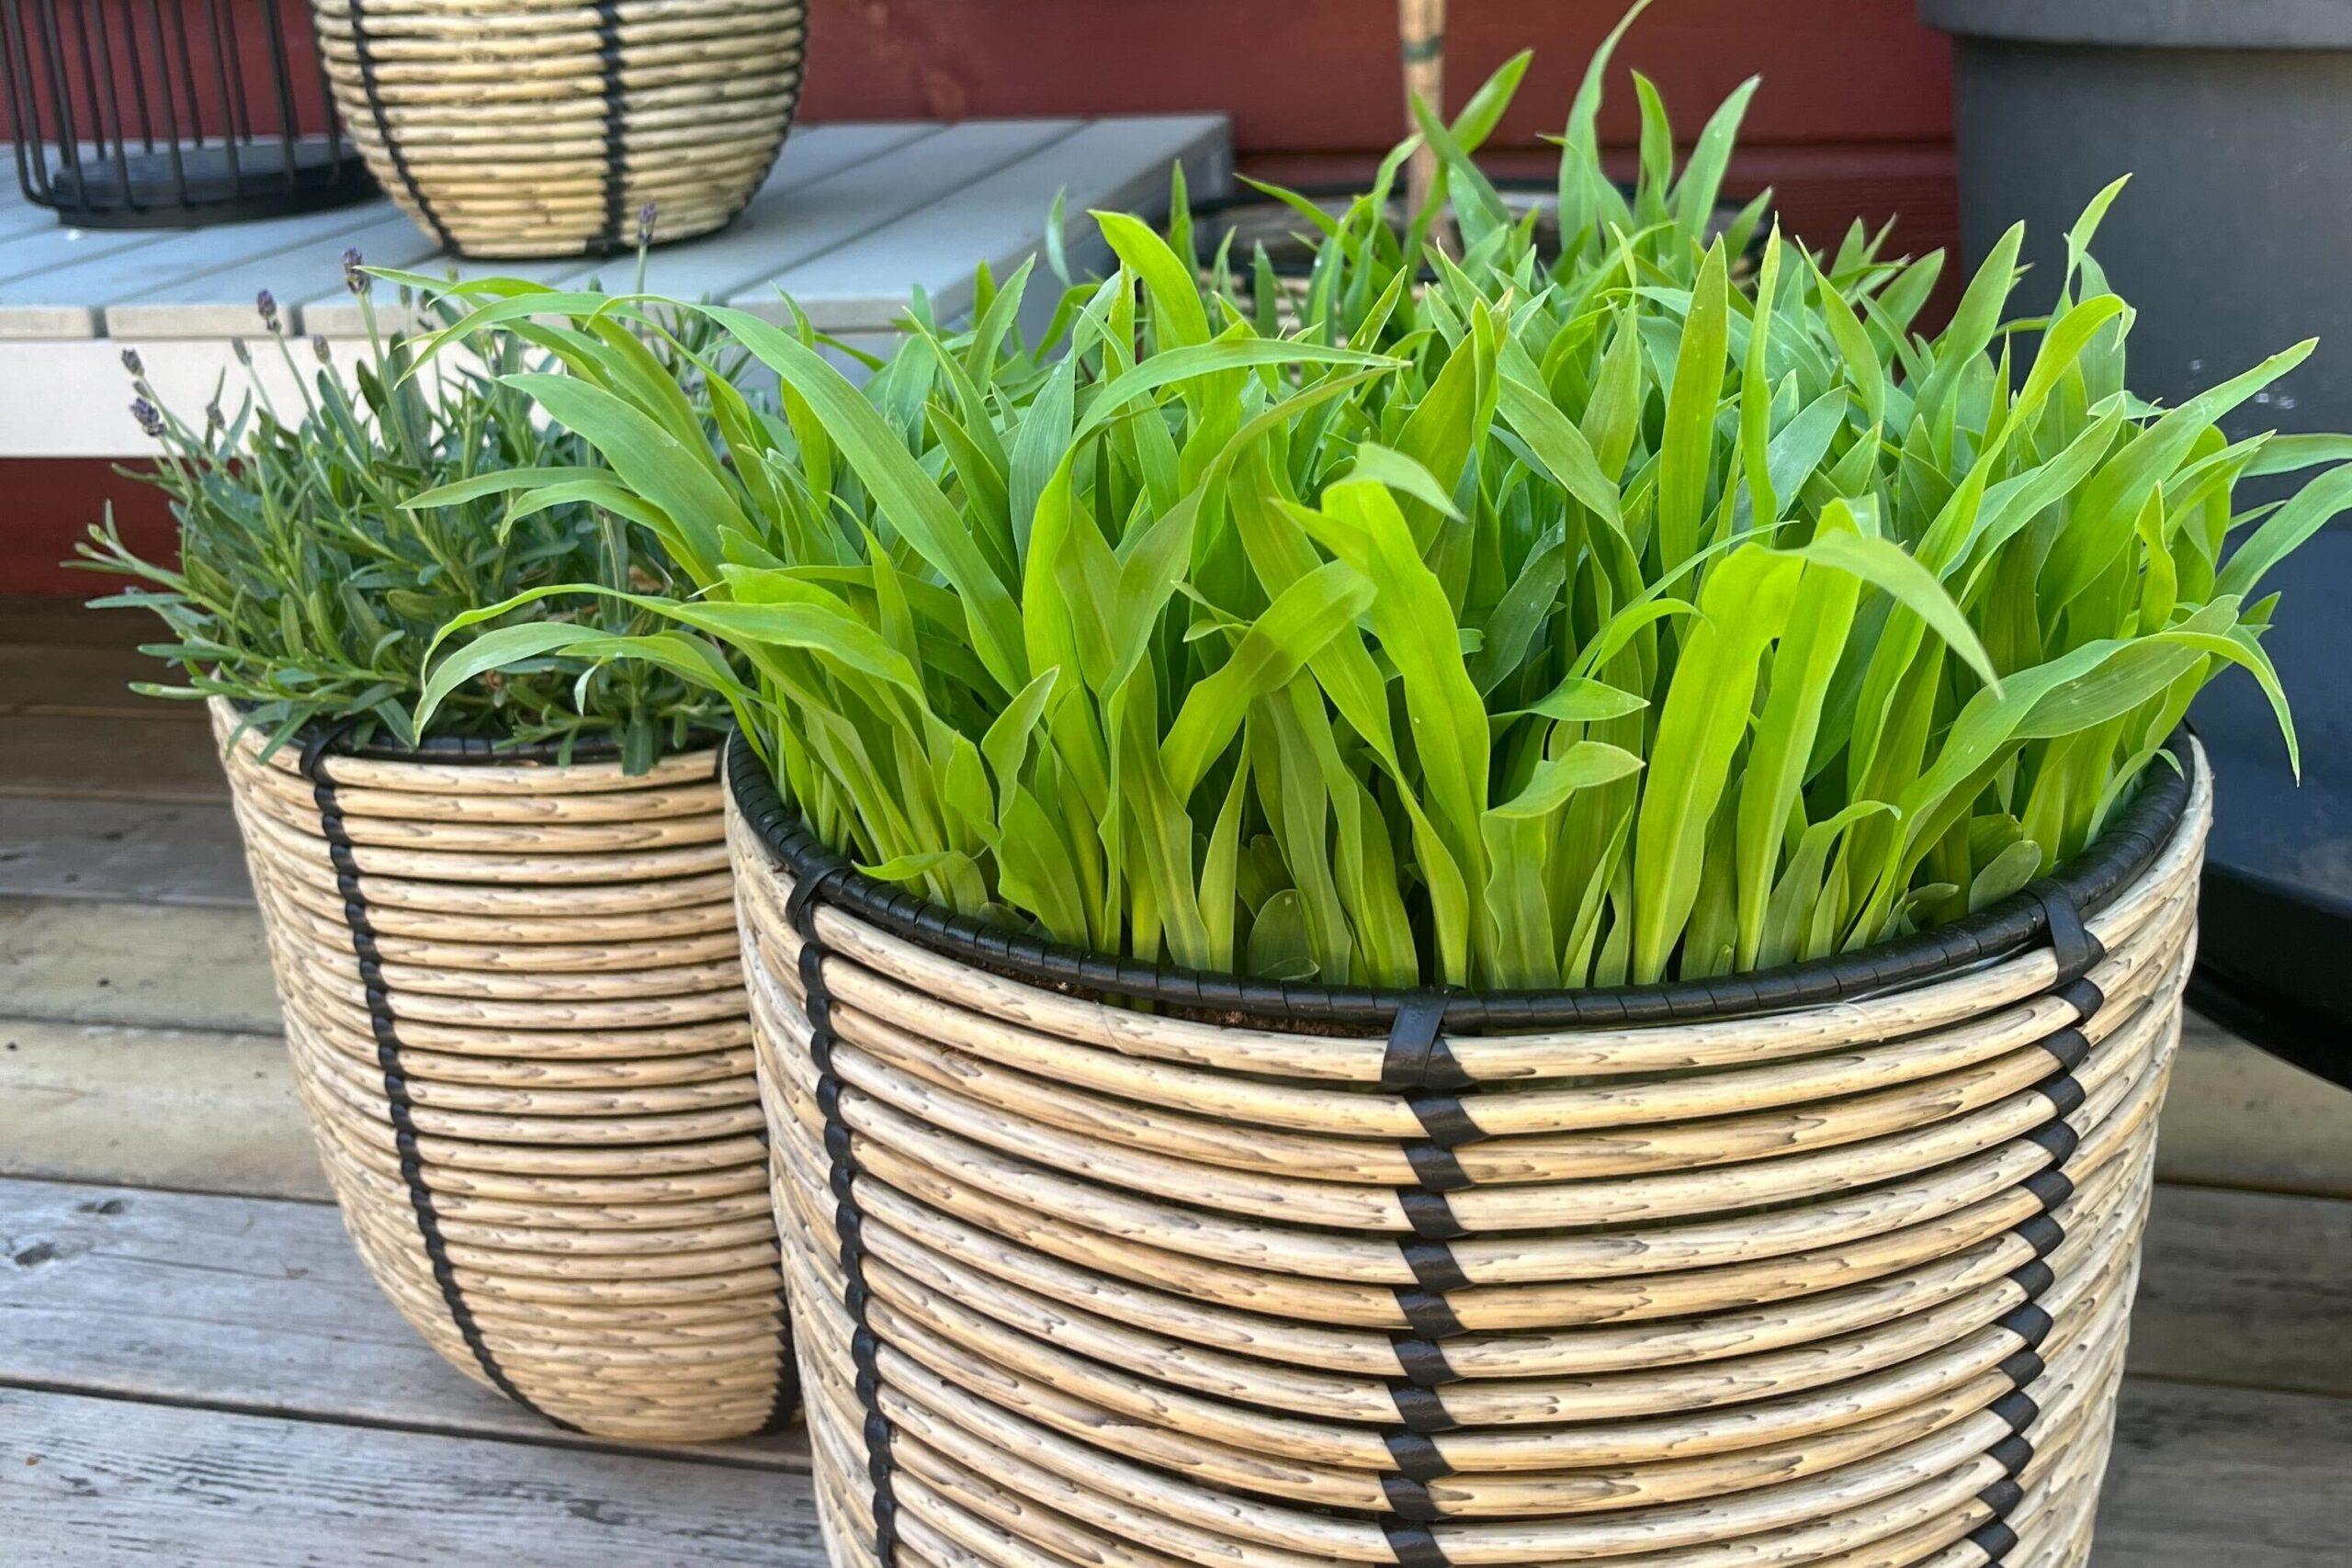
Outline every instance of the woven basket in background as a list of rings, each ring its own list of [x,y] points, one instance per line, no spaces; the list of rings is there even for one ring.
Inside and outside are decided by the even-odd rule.
[[[754,193],[779,150],[797,105],[805,46],[805,0],[312,0],[320,47],[348,131],[387,192],[444,245],[481,257],[543,257],[621,252],[636,245],[641,208],[655,205],[654,238],[667,243],[723,227]]]
[[[396,760],[288,745],[262,761],[260,739],[216,701],[213,716],[266,931],[298,1085],[346,1225],[377,1280],[402,1314],[458,1369],[559,1423],[605,1437],[683,1442],[765,1430],[791,1413],[795,1393],[713,753],[673,755],[635,778],[610,761],[556,765],[455,753]]]
[[[729,765],[737,884],[819,1494],[834,1562],[854,1568],[959,1562],[1207,1565],[1619,1563],[1656,1568],[1805,1563],[1849,1568],[2068,1568],[2084,1561],[2104,1464],[2151,1181],[2155,1120],[2177,1038],[2211,790],[2188,748],[2063,875],[1962,924],[1793,971],[1615,993],[1371,995],[1153,971],[989,930],[858,875],[800,832],[741,747]]]

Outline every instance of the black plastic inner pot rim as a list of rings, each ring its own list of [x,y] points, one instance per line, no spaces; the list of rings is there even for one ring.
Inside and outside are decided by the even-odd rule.
[[[1313,254],[1299,233],[1306,220],[1278,198],[1247,187],[1232,194],[1196,198],[1190,208],[1203,250],[1213,256],[1227,232],[1235,237],[1228,260],[1238,281],[1248,282],[1255,244],[1264,243],[1275,276],[1297,281],[1313,276]],[[1551,179],[1500,177],[1491,181],[1513,222],[1533,210],[1539,215],[1536,235],[1540,254],[1555,255],[1560,243],[1556,183]],[[1314,183],[1294,187],[1292,192],[1322,208],[1333,220],[1340,217],[1363,192],[1361,186],[1343,183]],[[1738,201],[1718,202],[1711,217],[1710,233],[1726,231],[1742,209]],[[1750,266],[1760,260],[1770,223],[1759,223],[1740,258]],[[1391,199],[1386,215],[1393,231],[1402,233],[1408,219],[1401,188]],[[1436,282],[1436,269],[1425,265],[1415,271],[1418,281]],[[1630,199],[1636,192],[1632,182],[1617,181],[1617,189]]]
[[[355,744],[350,738],[360,720],[354,718],[307,725],[287,741],[301,761],[301,771],[308,776],[321,756],[336,755],[368,761],[438,765],[572,765],[616,761],[623,756],[620,740],[607,733],[530,741],[480,736],[427,736],[413,747],[379,739]],[[684,745],[662,749],[661,756],[679,755],[721,745],[732,731],[691,731]],[[249,716],[251,704],[232,703],[242,720]]]
[[[1531,990],[1400,990],[1275,982],[1111,957],[952,912],[904,889],[867,876],[816,839],[787,807],[752,750],[730,735],[724,767],[735,802],[771,855],[809,896],[935,953],[1038,986],[1224,1016],[1268,1026],[1343,1024],[1386,1032],[1405,1009],[1425,1010],[1444,1031],[1511,1031],[1724,1020],[1851,1000],[1910,987],[2013,954],[2052,938],[2053,913],[2064,931],[2107,905],[2156,858],[2183,820],[2199,761],[2184,729],[2165,744],[2177,768],[2154,761],[2138,794],[2085,852],[2052,875],[1962,920],[1854,953],[1736,976],[1614,988]]]

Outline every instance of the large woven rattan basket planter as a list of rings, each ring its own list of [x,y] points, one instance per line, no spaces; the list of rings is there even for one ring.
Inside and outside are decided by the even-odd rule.
[[[1708,985],[1535,996],[1345,993],[1141,969],[993,931],[858,875],[800,832],[745,747],[732,749],[730,833],[818,1487],[836,1562],[859,1565],[1532,1564],[2017,1567],[2084,1562],[2118,1383],[2159,1105],[2177,1037],[2210,791],[2188,742],[2064,874],[1957,926],[1840,961]]]
[[[312,0],[319,42],[342,117],[380,185],[440,242],[472,256],[524,257],[608,253],[634,246],[642,206],[656,206],[655,239],[684,239],[723,227],[751,198],[778,152],[797,105],[804,56],[806,0]]]
[[[216,702],[214,722],[269,941],[296,1080],[347,1228],[382,1290],[427,1340],[463,1371],[562,1425],[613,1438],[689,1441],[760,1432],[790,1414],[796,1394],[712,750],[674,755],[632,778],[614,761],[543,761],[459,747],[381,754],[291,744],[261,761],[261,739]]]

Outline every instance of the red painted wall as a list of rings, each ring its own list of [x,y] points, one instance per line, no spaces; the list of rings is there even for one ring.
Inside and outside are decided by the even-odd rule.
[[[1238,143],[1250,152],[1291,152],[1385,147],[1401,121],[1393,8],[1384,0],[1037,0],[989,5],[967,0],[816,0],[806,112],[817,118],[884,114],[914,117],[1224,109],[1233,115]],[[1748,137],[1760,144],[1939,141],[1950,136],[1949,52],[1943,39],[1917,21],[1912,0],[1658,0],[1620,49],[1619,64],[1649,73],[1679,113],[1692,123],[1749,73],[1767,80],[1748,120]],[[1557,130],[1588,54],[1620,14],[1620,0],[1453,0],[1446,63],[1451,85],[1466,91],[1517,48],[1534,47],[1537,59],[1499,141],[1532,146],[1540,131]],[[1615,91],[1604,129],[1629,139],[1637,126],[1631,95]]]
[[[1393,8],[1387,0],[812,0],[807,120],[1220,110],[1232,116],[1241,167],[1267,177],[1295,181],[1354,178],[1402,131]],[[1743,195],[1770,184],[1790,229],[1826,243],[1858,216],[1875,225],[1899,214],[1898,243],[1916,253],[1956,238],[1948,41],[1917,21],[1913,0],[1659,0],[1625,40],[1602,126],[1605,137],[1630,143],[1638,123],[1622,67],[1654,77],[1685,138],[1747,74],[1762,75],[1730,182]],[[1620,0],[1452,0],[1447,65],[1450,91],[1464,96],[1517,48],[1534,47],[1537,59],[1493,145],[1498,172],[1536,172],[1552,164],[1540,135],[1558,128],[1589,51],[1621,13]],[[154,493],[90,462],[0,461],[0,488],[13,502],[0,526],[0,592],[87,592],[97,580],[53,565],[110,498],[137,536],[168,536]]]
[[[1392,6],[1385,0],[1039,0],[986,6],[967,0],[815,0],[806,114],[812,118],[1222,110],[1231,115],[1242,167],[1272,178],[1330,179],[1358,172],[1399,137],[1403,120]],[[1875,223],[1900,213],[1905,245],[1927,250],[1954,237],[1949,41],[1917,20],[1913,0],[1658,0],[1622,45],[1602,125],[1605,138],[1630,143],[1638,119],[1623,68],[1653,77],[1686,137],[1748,74],[1761,75],[1732,181],[1747,191],[1772,184],[1791,227],[1820,236],[1861,215]],[[1550,167],[1541,134],[1557,130],[1589,53],[1621,13],[1620,0],[1453,0],[1446,65],[1451,93],[1464,96],[1516,49],[1532,47],[1536,59],[1494,143],[1498,166]]]

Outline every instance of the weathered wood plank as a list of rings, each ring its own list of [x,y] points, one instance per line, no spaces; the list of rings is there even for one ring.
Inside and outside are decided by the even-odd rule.
[[[117,1396],[481,1437],[723,1456],[730,1461],[774,1470],[806,1469],[806,1443],[800,1432],[684,1450],[673,1445],[618,1445],[569,1435],[458,1373],[401,1321],[376,1289],[331,1207],[316,1203],[204,1196],[87,1184],[0,1180],[0,1383],[31,1383]]]
[[[85,230],[53,224],[0,243],[0,283],[12,282],[54,269],[81,265],[108,255],[164,242],[173,237],[170,231],[142,230]]]
[[[2352,1326],[2352,1201],[2159,1184],[2147,1236],[2147,1256],[2133,1321],[2130,1355],[2132,1371],[2177,1380],[2352,1396],[2352,1356],[2346,1350],[2346,1330]]]
[[[0,1391],[0,1527],[17,1568],[85,1568],[102,1563],[217,1565],[397,1565],[505,1562],[689,1568],[820,1568],[824,1560],[807,1478],[729,1466],[208,1412],[48,1393]]]
[[[270,979],[266,945],[258,908],[198,910],[159,905],[0,897],[0,1016],[64,1022],[122,1024],[274,1034],[281,1026]]]
[[[2205,1387],[2132,1378],[2125,1383],[2114,1452],[2100,1507],[2092,1568],[2339,1568],[2352,1554],[2352,1483],[2347,1481],[2347,1460],[2352,1460],[2352,1400]]]
[[[0,713],[0,791],[11,794],[55,794],[88,797],[198,803],[224,801],[228,796],[209,725],[189,725],[172,705],[156,699],[144,713]]]
[[[1083,122],[1074,119],[970,122],[906,144],[842,175],[814,183],[772,220],[764,245],[742,245],[730,234],[665,259],[660,287],[684,297],[735,300],[755,294],[774,305],[770,277],[795,278],[806,267],[806,286],[794,297],[820,325],[867,328],[888,325],[904,308],[910,288],[924,279],[919,258],[901,253],[868,256],[865,269],[852,276],[824,268],[825,257],[860,250],[873,236],[928,209],[950,215],[949,226],[956,229],[989,177],[1082,134]],[[887,311],[865,308],[866,296],[888,295],[893,302]],[[967,257],[967,248],[952,241],[952,255]],[[1032,215],[1033,227],[1043,225],[1043,209]]]
[[[944,318],[966,309],[972,265],[985,258],[1002,274],[1036,248],[1054,192],[1067,186],[1073,260],[1089,268],[1101,259],[1083,209],[1102,204],[1152,209],[1166,189],[1169,163],[1182,157],[1201,192],[1217,187],[1230,164],[1229,135],[1222,117],[1191,115],[1077,120],[967,120],[941,128],[847,123],[811,128],[792,138],[744,227],[657,253],[649,265],[652,287],[689,296],[728,292],[775,310],[770,280],[782,272],[827,327],[854,333],[888,331],[915,287],[928,291]],[[341,287],[340,251],[355,243],[372,260],[439,274],[445,264],[413,227],[383,207],[363,208],[223,231],[80,232],[39,223],[0,231],[0,384],[40,385],[41,399],[0,400],[0,457],[147,457],[153,445],[129,416],[118,344],[101,331],[137,344],[161,400],[198,408],[228,362],[226,337],[253,333],[252,297],[265,286],[277,293],[292,328],[329,338],[338,365],[347,364],[361,331],[358,309]],[[1040,125],[1069,128],[1084,151],[1057,163],[1019,158],[962,164],[963,152]],[[624,279],[628,259],[460,264],[461,275],[501,274],[551,283]],[[254,361],[273,397],[293,398],[298,379],[271,354]],[[889,164],[902,134],[932,150],[901,171]],[[837,197],[801,200],[831,175],[839,177]],[[861,164],[860,146],[881,149]]]
[[[2178,1181],[2352,1197],[2352,1093],[2267,1055],[2192,1013],[2165,1106],[2158,1156],[2160,1176]]]
[[[58,224],[55,214],[49,209],[38,207],[24,199],[15,181],[6,183],[8,200],[0,201],[0,238],[12,238]]]
[[[126,1183],[223,1192],[318,1199],[328,1196],[279,1040],[273,1036],[0,1019],[0,1175]]]
[[[832,245],[898,210],[897,179],[876,164],[911,142],[933,141],[951,132],[944,126],[904,121],[808,128],[792,134],[762,188],[736,220],[716,234],[649,253],[647,287],[682,299],[723,298],[728,288],[707,280],[716,275],[732,284],[758,274],[757,255],[809,244]],[[450,265],[466,277],[522,276],[554,285],[580,288],[599,277],[607,288],[627,289],[634,283],[635,256],[555,259],[543,263],[446,260],[427,254],[426,262],[381,260],[438,276]],[[339,258],[306,257],[334,269],[295,274],[280,288],[281,298],[300,299],[303,331],[336,336],[364,333],[365,316],[343,286]],[[841,209],[841,228],[828,230],[821,207],[806,195],[811,186],[845,185],[857,197]],[[158,316],[145,302],[107,312],[109,330],[119,333]],[[205,319],[172,317],[170,305],[160,317],[181,335],[199,335],[209,320],[229,319],[229,312],[208,308]],[[379,322],[396,319],[398,307],[379,295],[376,301]]]
[[[1115,265],[1091,210],[1129,211],[1157,220],[1168,213],[1173,168],[1182,165],[1191,199],[1198,201],[1229,192],[1233,162],[1228,128],[1220,117],[1203,116],[1162,120],[1132,120],[1099,130],[1118,130],[1121,148],[1105,152],[1101,161],[1104,176],[1120,168],[1132,170],[1122,177],[1074,182],[1066,189],[1063,240],[1069,265],[1075,276],[1106,276]],[[1044,249],[1041,232],[1005,231],[1001,240],[976,225],[996,276],[1002,278]],[[967,264],[924,286],[940,318],[954,321],[969,310],[973,303],[974,270]],[[1023,329],[1040,333],[1052,315],[1052,289],[1037,291],[1024,312]]]
[[[391,1325],[353,1348],[334,1337],[360,1322],[349,1301],[373,1301],[357,1263],[325,1212],[300,1205],[163,1192],[131,1194],[76,1186],[0,1181],[0,1235],[35,1239],[76,1260],[74,1271],[24,1278],[0,1292],[0,1322],[33,1325],[0,1337],[0,1382],[10,1376],[9,1344],[72,1385],[198,1397],[198,1379],[223,1402],[424,1420],[439,1395],[418,1406],[408,1373],[368,1358],[427,1354]],[[2169,1379],[2311,1393],[2352,1393],[2352,1366],[2340,1352],[2352,1257],[2352,1203],[2166,1188],[2160,1191],[2132,1337],[2132,1370]],[[274,1350],[283,1334],[308,1335],[318,1325],[322,1356],[366,1377],[311,1379],[290,1390]],[[232,1249],[275,1260],[225,1284],[203,1270],[223,1256],[220,1236],[250,1237]],[[209,1045],[179,1037],[191,1067],[203,1064]],[[25,1312],[50,1312],[53,1334]],[[168,1325],[141,1321],[148,1311],[166,1314]],[[299,1140],[289,1111],[280,1136]],[[118,1197],[121,1210],[90,1217]]]
[[[94,610],[76,600],[18,594],[0,594],[0,643],[51,645],[77,648],[133,648],[147,638],[145,627],[160,624],[143,613]],[[93,577],[94,586],[103,581]]]
[[[0,1380],[212,1406],[460,1433],[564,1440],[461,1379],[418,1343],[379,1300],[324,1207],[61,1184],[0,1182]],[[2129,1384],[2098,1562],[2105,1568],[2186,1568],[2221,1562],[2246,1568],[2320,1568],[2345,1541],[2329,1493],[2352,1446],[2352,1402],[2133,1378]],[[804,1461],[790,1440],[728,1448],[730,1461],[787,1469]],[[2277,1224],[2252,1194],[2220,1194],[2241,1231]],[[2145,1293],[2134,1338],[2146,1338],[2165,1292]],[[2158,1278],[2172,1267],[2160,1242],[2151,1263]]]
[[[0,895],[147,901],[198,906],[246,907],[253,901],[233,819],[229,806],[63,798],[43,795],[13,796],[0,788]]]
[[[405,269],[429,268],[438,252],[435,242],[389,202],[356,209],[367,220],[360,226],[335,235],[332,243],[243,259],[228,266],[108,304],[101,314],[107,335],[142,346],[156,340],[249,338],[260,330],[254,305],[259,289],[270,288],[288,313],[288,321],[306,333],[327,331],[325,325],[313,325],[301,300],[325,298],[343,288],[342,250],[357,249],[371,265]],[[355,309],[349,337],[364,335],[364,322]]]
[[[740,216],[724,230],[688,244],[658,249],[648,257],[647,287],[684,299],[724,299],[744,281],[761,276],[763,264],[771,271],[782,254],[841,243],[866,227],[884,221],[902,199],[898,185],[914,158],[960,133],[957,128],[924,122],[898,121],[818,127],[789,137],[775,171]],[[860,214],[854,202],[862,191],[866,210]]]
[[[1136,200],[1166,188],[1170,164],[1181,158],[1212,155],[1224,149],[1224,123],[1216,117],[1179,117],[1162,120],[1094,121],[968,178],[955,200],[928,204],[806,261],[780,268],[770,280],[736,293],[735,303],[770,312],[780,310],[774,294],[778,288],[801,305],[820,328],[869,329],[888,325],[905,306],[909,284],[922,286],[944,318],[966,307],[972,267],[986,259],[1001,277],[1041,243],[1043,226],[1057,193],[1066,196],[1065,220],[1074,234],[1092,228],[1085,211],[1131,193]]]
[[[104,306],[232,266],[249,258],[278,256],[305,247],[340,249],[343,235],[366,225],[371,214],[364,205],[260,221],[162,232],[154,243],[109,253],[87,253],[58,267],[0,284],[0,337],[37,338],[77,335],[56,328],[63,321],[77,317],[86,335],[99,331]]]
[[[36,229],[0,242],[0,294],[47,273],[163,241],[170,236],[164,232],[136,231],[85,231],[52,225]],[[89,302],[68,302],[35,314],[21,314],[6,336],[70,340],[92,337],[96,328],[96,310]]]
[[[130,689],[131,681],[172,681],[175,672],[161,660],[129,648],[83,648],[65,645],[0,642],[0,715],[25,714],[174,721],[201,726],[207,721],[201,704],[145,697]]]

